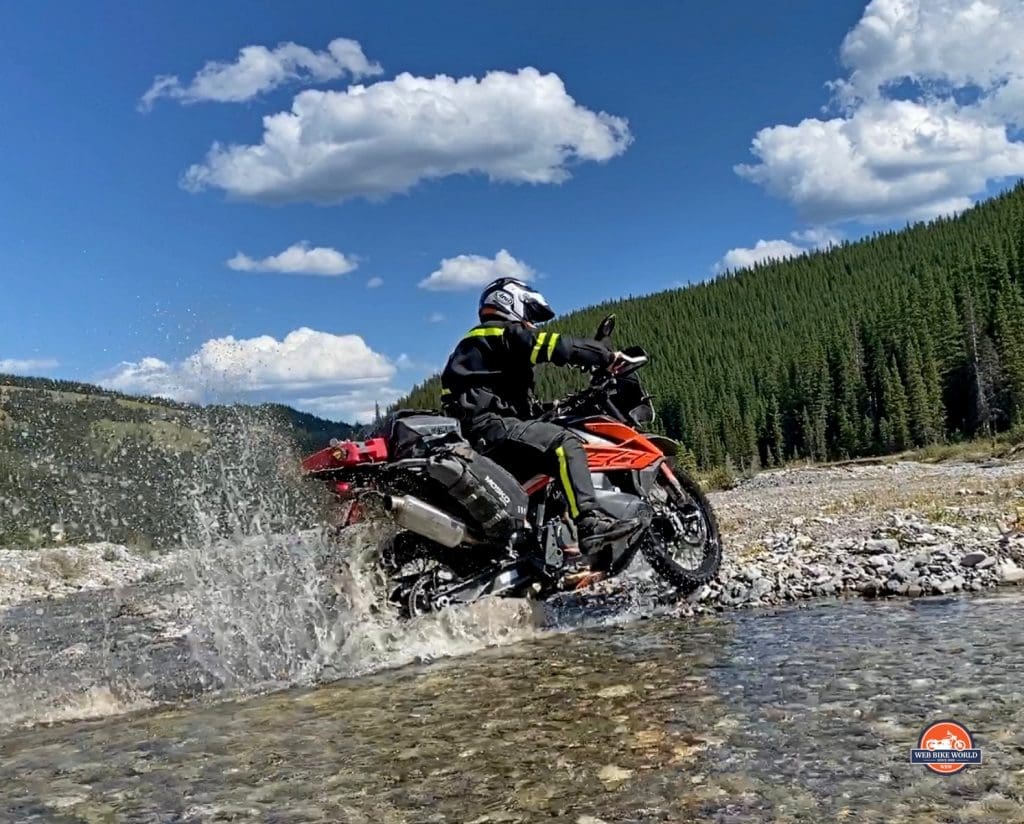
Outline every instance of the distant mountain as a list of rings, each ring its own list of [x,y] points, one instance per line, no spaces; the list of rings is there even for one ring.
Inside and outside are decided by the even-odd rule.
[[[935,220],[781,262],[770,262],[687,288],[609,302],[555,319],[553,327],[568,333],[590,336],[605,313],[617,314],[616,342],[644,346],[653,357],[643,376],[655,399],[664,432],[683,441],[703,468],[730,463],[743,467],[774,465],[795,458],[832,459],[897,452],[906,448],[1024,428],[1024,183],[956,217]],[[574,378],[564,370],[545,369],[540,381],[541,394],[548,398],[564,394]],[[436,378],[418,387],[399,405],[436,408],[440,398]]]
[[[203,525],[201,520],[222,520],[229,527],[224,505],[234,491],[246,505],[230,504],[241,511],[263,496],[270,501],[270,487],[282,482],[282,467],[293,465],[298,456],[327,442],[331,437],[346,438],[359,431],[353,426],[330,422],[279,404],[198,407],[157,398],[130,396],[77,382],[0,375],[0,546],[61,539],[70,540],[106,539],[128,543],[161,545],[176,544]],[[216,489],[228,477],[235,478],[236,490]]]

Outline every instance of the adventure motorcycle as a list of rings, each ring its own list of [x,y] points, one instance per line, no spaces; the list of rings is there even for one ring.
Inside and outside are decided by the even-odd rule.
[[[328,483],[333,494],[348,507],[340,525],[347,526],[377,512],[387,513],[401,529],[380,553],[379,563],[390,584],[390,599],[411,617],[490,595],[543,598],[620,573],[640,551],[656,573],[680,591],[689,592],[716,576],[723,554],[715,516],[699,485],[671,462],[679,447],[670,438],[638,431],[654,420],[654,410],[636,374],[649,358],[640,347],[626,349],[616,373],[596,372],[588,387],[552,405],[541,417],[568,427],[583,440],[600,507],[615,517],[638,520],[639,528],[585,556],[578,550],[560,483],[543,474],[521,483],[462,439],[457,420],[430,411],[402,410],[390,416],[375,436],[361,442],[336,441],[302,461],[303,473]],[[609,337],[615,325],[611,315],[598,327],[597,340]]]

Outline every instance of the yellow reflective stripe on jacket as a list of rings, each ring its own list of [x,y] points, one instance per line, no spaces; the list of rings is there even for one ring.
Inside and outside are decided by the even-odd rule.
[[[531,354],[530,360],[531,364],[536,364],[541,351],[548,336],[547,332],[541,332],[538,336],[534,347]]]
[[[531,364],[537,364],[543,352],[545,361],[550,361],[552,357],[556,344],[559,338],[559,333],[540,332],[530,358]],[[544,352],[545,344],[546,344],[546,352]]]
[[[442,398],[452,394],[451,390],[446,388],[442,388],[440,394]]]
[[[560,479],[565,493],[570,515],[574,519],[578,518],[580,513],[578,507],[575,495],[568,472],[567,459],[563,446],[559,446],[555,451],[558,459]]]
[[[559,333],[551,333],[549,337],[546,356],[548,361],[551,361],[556,344],[559,338]]]
[[[470,330],[463,338],[481,337],[500,336],[504,334],[505,328],[503,327],[480,327]]]

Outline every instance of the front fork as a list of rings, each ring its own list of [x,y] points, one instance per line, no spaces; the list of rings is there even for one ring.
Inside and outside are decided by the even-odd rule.
[[[666,479],[669,487],[675,494],[678,499],[686,496],[675,474],[672,470],[667,460],[662,460],[659,469],[660,474]]]
[[[683,488],[667,461],[663,461],[659,467],[659,471],[666,481],[667,485],[674,497],[676,506],[672,507],[669,517],[669,521],[682,540],[694,546],[699,546],[706,538],[706,529],[703,515],[699,506],[690,497]],[[683,511],[684,507],[691,511]]]

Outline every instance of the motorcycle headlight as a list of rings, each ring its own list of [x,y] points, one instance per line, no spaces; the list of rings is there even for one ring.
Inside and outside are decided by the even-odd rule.
[[[654,422],[656,416],[655,411],[652,405],[646,403],[638,406],[633,409],[630,414],[633,419],[639,424],[649,424]]]

